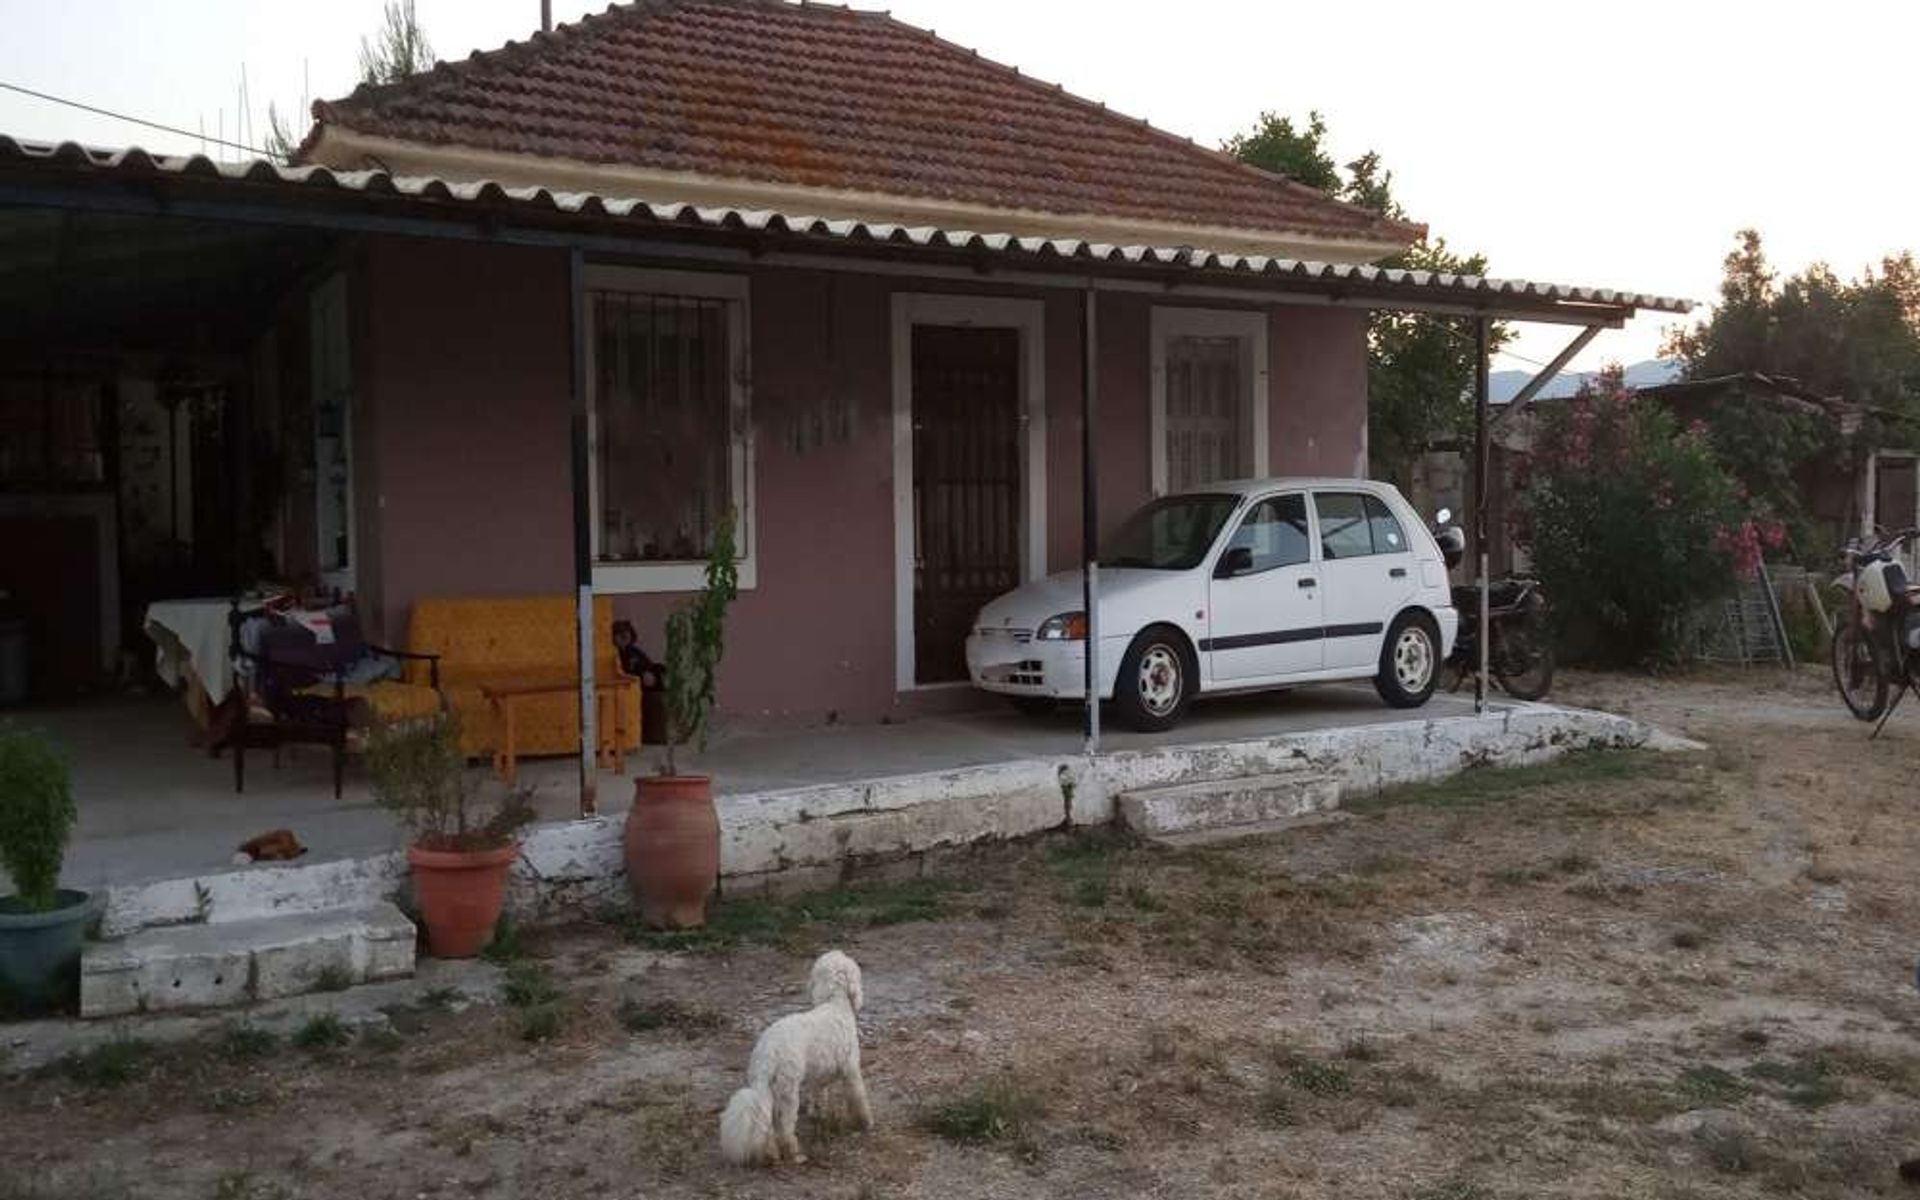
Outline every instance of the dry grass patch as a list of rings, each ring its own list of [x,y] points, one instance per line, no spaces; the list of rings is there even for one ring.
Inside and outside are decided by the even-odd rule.
[[[1001,1149],[1028,1163],[1037,1160],[1041,1152],[1040,1123],[1047,1109],[1038,1091],[1013,1075],[1002,1075],[942,1102],[923,1109],[917,1122],[923,1130],[957,1145]]]
[[[621,1025],[629,1032],[638,1034],[671,1032],[690,1039],[709,1036],[726,1028],[726,1019],[718,1011],[703,1005],[683,1001],[670,997],[652,1000],[629,997],[620,1003],[616,1015]]]

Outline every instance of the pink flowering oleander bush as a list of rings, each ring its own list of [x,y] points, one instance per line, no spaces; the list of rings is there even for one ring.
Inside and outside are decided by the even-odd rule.
[[[1729,593],[1739,577],[1752,574],[1764,550],[1777,549],[1785,535],[1779,523],[1759,516],[1744,489],[1717,456],[1707,430],[1697,422],[1683,427],[1661,406],[1637,399],[1614,369],[1562,405],[1543,406],[1531,460],[1514,481],[1520,494],[1512,533],[1529,550],[1572,652],[1604,663],[1644,665],[1681,661],[1689,654],[1689,629],[1703,606]]]

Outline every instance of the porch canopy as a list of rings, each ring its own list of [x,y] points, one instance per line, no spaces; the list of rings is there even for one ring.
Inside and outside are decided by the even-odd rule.
[[[30,207],[573,248],[592,255],[819,266],[976,279],[1005,272],[1034,283],[1376,309],[1406,310],[1615,329],[1641,310],[1686,313],[1692,305],[1683,299],[1597,288],[1214,252],[1196,247],[1119,246],[1076,239],[1029,237],[803,216],[529,188],[272,164],[263,160],[219,163],[207,158],[23,141],[0,133],[0,207]]]
[[[1601,330],[1619,327],[1640,311],[1686,313],[1688,300],[1598,288],[1215,252],[1200,247],[1122,246],[1093,241],[919,227],[474,182],[205,158],[25,141],[0,134],[0,302],[16,330],[30,313],[37,337],[89,316],[84,302],[62,294],[74,215],[111,217],[119,229],[219,229],[232,237],[300,244],[331,235],[380,234],[566,249],[573,262],[573,368],[570,388],[574,426],[575,544],[581,602],[582,806],[592,807],[594,722],[586,450],[584,264],[588,258],[664,264],[753,264],[1063,287],[1083,291],[1087,362],[1083,377],[1083,462],[1087,611],[1094,614],[1097,583],[1093,443],[1098,391],[1092,349],[1096,292],[1130,291],[1173,297],[1425,312],[1474,318],[1481,332],[1479,397],[1484,429],[1487,325],[1497,319],[1573,326],[1572,341],[1516,399],[1527,401]],[[243,245],[224,258],[226,286],[211,292],[196,284],[177,300],[218,295],[231,310],[245,311],[262,280],[263,259]],[[176,259],[212,269],[190,246],[174,246]],[[1089,704],[1088,750],[1098,745],[1098,706]],[[1485,481],[1485,432],[1478,439],[1476,480]],[[139,283],[140,265],[130,263],[129,287]],[[1089,652],[1089,691],[1096,671]]]

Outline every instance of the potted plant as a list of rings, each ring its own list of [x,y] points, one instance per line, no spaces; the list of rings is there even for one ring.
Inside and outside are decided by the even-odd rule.
[[[719,828],[709,776],[679,773],[675,749],[691,742],[703,749],[715,695],[716,672],[724,650],[724,622],[727,609],[738,592],[734,516],[728,511],[716,527],[702,591],[674,611],[667,620],[664,687],[667,727],[664,767],[658,775],[638,779],[624,831],[625,862],[629,882],[644,921],[654,928],[685,928],[703,925],[707,901],[717,878],[719,863]]]
[[[67,763],[44,738],[20,730],[0,729],[0,855],[16,893],[0,898],[0,991],[28,1008],[56,1003],[73,988],[87,924],[93,911],[87,893],[58,887],[66,846],[76,815]]]
[[[511,790],[490,812],[476,801],[476,777],[468,769],[453,718],[379,723],[368,734],[364,758],[377,799],[396,814],[414,838],[407,851],[419,914],[426,928],[429,953],[440,958],[473,957],[490,941],[503,908],[508,871],[521,850],[515,833],[537,816],[523,791]]]

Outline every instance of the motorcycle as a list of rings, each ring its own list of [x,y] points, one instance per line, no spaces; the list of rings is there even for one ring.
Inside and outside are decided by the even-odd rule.
[[[1550,689],[1556,663],[1546,624],[1549,602],[1539,581],[1525,576],[1509,576],[1491,582],[1488,589],[1488,666],[1493,681],[1514,698],[1529,701],[1540,700]],[[1452,676],[1449,690],[1457,692],[1466,681],[1477,676],[1480,669],[1479,631],[1480,593],[1477,584],[1452,587],[1453,604],[1460,616],[1459,632],[1445,666]],[[1449,571],[1463,560],[1467,541],[1461,528],[1447,525],[1451,511],[1443,508],[1437,515],[1436,538]]]
[[[1873,735],[1877,736],[1909,688],[1920,690],[1920,590],[1911,583],[1897,553],[1920,536],[1920,529],[1908,528],[1885,536],[1867,546],[1853,540],[1842,550],[1843,570],[1831,584],[1842,593],[1831,648],[1833,675],[1842,700],[1853,716],[1864,722],[1878,722]]]

